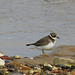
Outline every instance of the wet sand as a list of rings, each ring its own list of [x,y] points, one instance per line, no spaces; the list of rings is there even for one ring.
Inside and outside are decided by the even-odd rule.
[[[27,63],[25,64],[34,65],[43,64],[47,62],[48,63],[53,64],[53,60],[56,56],[57,57],[70,58],[74,60],[75,60],[75,45],[63,45],[56,47],[56,49],[51,53],[53,54],[49,53],[51,54],[47,54],[49,55],[47,56],[40,55],[32,58],[24,57],[26,58],[15,59],[12,61],[16,62]]]

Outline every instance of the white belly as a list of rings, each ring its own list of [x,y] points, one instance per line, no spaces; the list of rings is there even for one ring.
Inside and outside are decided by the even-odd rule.
[[[51,47],[53,47],[55,43],[51,43],[53,42],[49,43],[48,45],[43,46],[39,46],[36,48],[43,50],[48,50],[53,48]]]

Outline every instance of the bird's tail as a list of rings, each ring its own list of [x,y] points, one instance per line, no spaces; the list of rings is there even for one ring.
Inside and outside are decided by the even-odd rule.
[[[34,43],[30,43],[32,44],[26,44],[26,46],[34,45]]]

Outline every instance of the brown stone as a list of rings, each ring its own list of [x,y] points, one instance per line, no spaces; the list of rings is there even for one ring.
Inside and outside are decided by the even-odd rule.
[[[11,59],[7,56],[1,56],[0,58],[2,59],[6,59],[9,60]]]
[[[54,65],[63,65],[71,67],[73,65],[75,65],[75,61],[73,59],[60,57],[55,57],[53,60]]]

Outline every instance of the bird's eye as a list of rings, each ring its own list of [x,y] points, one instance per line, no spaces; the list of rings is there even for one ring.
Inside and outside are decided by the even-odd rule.
[[[52,37],[57,37],[55,35]]]

